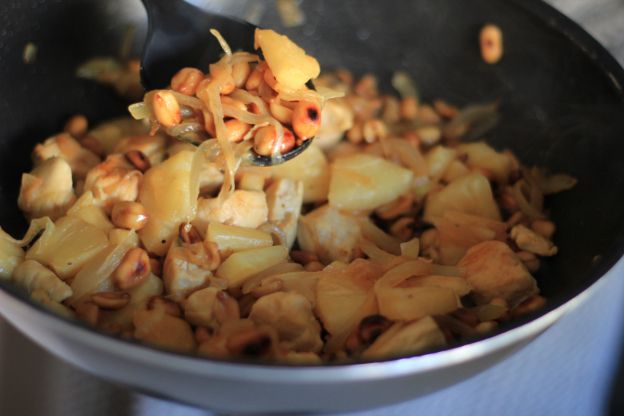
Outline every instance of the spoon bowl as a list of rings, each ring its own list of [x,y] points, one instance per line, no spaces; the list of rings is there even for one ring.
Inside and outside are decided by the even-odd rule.
[[[141,81],[146,91],[167,87],[173,75],[180,69],[184,67],[207,68],[209,64],[214,62],[224,53],[217,39],[210,33],[210,29],[217,29],[233,50],[254,51],[254,32],[257,26],[238,19],[209,12],[182,0],[142,0],[147,12],[148,20],[148,31],[141,58]],[[259,166],[270,166],[280,164],[297,156],[309,146],[313,139],[308,139],[298,146],[276,158],[259,155],[251,149],[248,163]]]

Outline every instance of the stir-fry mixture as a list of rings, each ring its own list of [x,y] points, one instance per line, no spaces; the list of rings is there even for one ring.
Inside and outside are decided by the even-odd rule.
[[[265,59],[247,52],[231,52],[223,39],[224,57],[207,69],[183,68],[172,79],[169,88],[146,93],[142,102],[130,106],[134,118],[115,119],[91,128],[84,116],[74,116],[61,132],[34,146],[32,171],[23,175],[18,205],[32,223],[22,239],[16,240],[0,229],[0,278],[11,280],[42,305],[65,316],[80,319],[108,333],[169,349],[219,358],[245,358],[302,363],[371,359],[417,354],[494,330],[500,323],[541,307],[545,301],[532,274],[540,268],[540,258],[556,255],[555,226],[543,208],[543,196],[571,188],[576,180],[563,174],[550,175],[544,169],[523,167],[511,152],[498,151],[479,139],[497,120],[496,104],[474,105],[461,109],[440,100],[424,104],[407,73],[396,73],[392,82],[400,95],[386,95],[379,91],[373,74],[356,79],[345,69],[319,76],[319,63],[287,38],[265,29],[256,33],[256,44]],[[313,144],[295,159],[274,167],[259,167],[244,163],[249,150],[274,158],[313,137]],[[315,90],[305,86],[313,78]]]

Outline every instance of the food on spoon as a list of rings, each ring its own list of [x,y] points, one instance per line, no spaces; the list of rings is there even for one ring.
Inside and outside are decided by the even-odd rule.
[[[391,80],[401,97],[382,93],[372,73],[357,79],[344,69],[319,76],[318,63],[287,38],[272,31],[257,31],[256,41],[267,61],[252,53],[232,52],[217,32],[226,54],[206,70],[182,67],[166,89],[149,92],[129,109],[138,121],[117,118],[93,127],[79,114],[71,119],[65,130],[34,148],[35,170],[24,175],[18,204],[32,224],[21,241],[0,230],[0,278],[14,281],[45,307],[64,316],[82,320],[106,332],[173,350],[223,358],[242,358],[290,363],[313,363],[367,360],[418,354],[489,332],[507,319],[534,311],[545,304],[532,274],[539,269],[541,257],[555,255],[555,223],[548,219],[543,196],[574,187],[575,178],[523,166],[511,152],[499,151],[478,138],[498,120],[496,102],[460,108],[441,100],[424,103],[408,73],[399,72]],[[245,166],[242,162],[250,148],[279,159],[280,151],[300,144],[316,134],[320,140],[291,161],[272,167]],[[304,86],[311,79],[315,80],[316,91]]]

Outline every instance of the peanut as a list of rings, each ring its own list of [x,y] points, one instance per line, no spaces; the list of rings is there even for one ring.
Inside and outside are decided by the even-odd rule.
[[[196,68],[186,67],[177,72],[172,78],[171,83],[171,88],[176,91],[182,94],[186,95],[191,96],[195,95],[197,88],[200,83],[204,78],[203,72]]]
[[[114,204],[111,213],[111,220],[116,227],[131,230],[141,230],[147,223],[148,219],[148,215],[143,205],[139,202],[125,201],[119,201]]]
[[[303,101],[298,102],[293,111],[292,116],[292,124],[295,134],[300,138],[304,140],[310,139],[316,135],[320,127],[321,121],[321,110],[319,104],[316,102],[301,100]]]
[[[497,26],[493,24],[487,24],[481,29],[479,37],[480,39],[479,43],[480,43],[481,56],[484,61],[489,64],[494,64],[500,61],[503,55],[503,37],[501,29]]]
[[[283,129],[283,139],[280,148],[276,150],[277,142],[275,127],[271,126],[266,126],[256,130],[254,137],[254,151],[258,154],[264,156],[271,156],[275,150],[282,154],[292,150],[295,146],[295,140],[294,136],[290,130],[286,128]]]
[[[181,122],[182,118],[179,105],[174,95],[170,91],[162,90],[154,93],[152,103],[154,114],[158,122],[165,127],[173,127]]]
[[[131,248],[125,255],[117,268],[112,275],[112,279],[118,288],[125,290],[131,289],[138,286],[149,276],[151,269],[149,257],[146,251],[140,248]]]

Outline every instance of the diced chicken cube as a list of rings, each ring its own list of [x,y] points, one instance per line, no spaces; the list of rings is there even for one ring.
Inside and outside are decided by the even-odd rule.
[[[273,327],[277,330],[279,341],[285,348],[299,352],[319,352],[323,345],[320,335],[321,328],[312,311],[312,304],[303,296],[293,292],[276,292],[259,298],[252,307],[249,318],[259,324],[266,324]]]
[[[496,298],[504,298],[510,306],[514,307],[529,297],[538,293],[537,284],[521,260],[511,249],[507,244],[499,241],[485,241],[470,248],[457,265],[465,270],[467,280],[472,285],[476,300],[480,303],[487,303]]]
[[[297,225],[299,220],[303,198],[303,183],[300,181],[296,181],[288,179],[278,178],[266,189],[266,196],[268,207],[268,220],[273,222],[285,232],[287,247],[291,248],[296,238],[297,232]]]
[[[173,299],[177,301],[181,301],[191,292],[205,285],[212,276],[212,271],[211,259],[207,258],[212,254],[205,251],[205,244],[201,242],[185,246],[178,246],[172,245],[169,250],[163,266],[163,277],[166,293]]]
[[[192,352],[195,348],[195,339],[190,325],[182,319],[167,314],[164,309],[160,309],[147,310],[145,309],[135,312],[133,320],[135,329],[134,334],[135,338],[167,349],[184,352]]]
[[[362,235],[359,223],[356,217],[342,213],[339,209],[325,205],[300,218],[297,237],[302,250],[315,253],[323,263],[328,264],[336,260],[348,263],[354,258],[355,252]]]
[[[89,170],[99,163],[100,159],[96,154],[81,146],[82,145],[67,133],[62,133],[49,138],[42,143],[36,145],[33,152],[33,158],[36,164],[38,164],[48,159],[55,157],[59,157],[66,161],[69,165],[75,178],[84,178]]]
[[[221,203],[218,198],[208,199],[199,198],[197,216],[193,223],[204,234],[210,222],[216,222],[250,228],[256,228],[267,221],[268,217],[268,208],[266,198],[264,192],[237,190],[231,194],[231,196]]]

